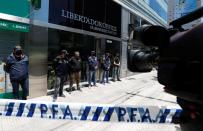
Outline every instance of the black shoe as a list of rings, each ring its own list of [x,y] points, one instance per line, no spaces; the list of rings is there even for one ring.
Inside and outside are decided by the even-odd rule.
[[[62,94],[60,95],[58,96],[60,97],[67,97],[63,94]]]
[[[55,98],[54,97],[52,101],[55,102],[56,102],[57,99]]]
[[[80,88],[76,89],[82,92],[82,90]]]
[[[119,78],[118,81],[121,81]]]
[[[56,102],[57,98],[56,96],[53,96],[53,100],[51,101]]]

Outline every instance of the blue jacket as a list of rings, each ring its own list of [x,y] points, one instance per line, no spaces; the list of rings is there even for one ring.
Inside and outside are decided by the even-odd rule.
[[[97,57],[93,56],[90,56],[88,59],[89,70],[91,71],[95,71],[97,69],[98,63]]]
[[[104,70],[109,71],[111,64],[110,58],[109,57],[105,57],[107,58],[104,58],[104,64],[103,62],[104,66]]]
[[[22,79],[28,78],[28,64],[29,66],[28,58],[25,54],[22,59],[18,61],[12,53],[10,56],[8,56],[5,69],[6,72],[9,73],[11,81],[12,80],[24,80]]]

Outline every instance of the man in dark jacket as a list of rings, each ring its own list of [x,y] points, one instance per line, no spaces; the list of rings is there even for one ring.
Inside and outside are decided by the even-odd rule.
[[[53,67],[55,71],[56,77],[55,85],[55,89],[54,94],[53,101],[56,101],[58,93],[59,93],[59,97],[65,97],[65,95],[63,93],[63,88],[65,81],[66,83],[68,72],[69,74],[69,65],[68,65],[69,63],[66,56],[68,55],[67,51],[66,50],[62,50],[60,53],[60,55],[55,58],[53,63]]]
[[[95,52],[96,51],[91,51],[91,55],[88,59],[89,73],[89,79],[88,84],[89,82],[89,87],[92,86],[91,83],[92,80],[95,87],[96,85],[96,72],[98,65],[98,61],[96,56],[94,55],[96,55]]]
[[[80,80],[81,63],[81,60],[80,55],[78,51],[77,51],[73,54],[75,55],[71,58],[69,63],[70,67],[70,89],[71,91],[73,87],[74,79],[75,79],[77,87],[78,88],[76,89],[81,91],[79,84]]]
[[[10,79],[13,89],[13,93],[14,99],[22,99],[19,96],[19,86],[20,84],[23,92],[22,97],[23,100],[26,100],[29,93],[29,87],[28,70],[29,61],[28,63],[28,57],[24,54],[22,49],[21,46],[15,46],[13,50],[13,52],[7,59],[5,67],[4,65],[4,70],[10,75]]]

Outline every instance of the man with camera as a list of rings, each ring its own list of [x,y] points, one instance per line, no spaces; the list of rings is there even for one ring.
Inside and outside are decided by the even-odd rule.
[[[10,79],[13,89],[13,95],[14,99],[20,99],[27,100],[27,97],[29,93],[29,84],[28,71],[28,67],[29,63],[28,58],[24,53],[22,48],[20,47],[22,46],[15,46],[11,55],[7,57],[6,65],[4,66],[4,70],[10,75]],[[19,93],[19,84],[21,87],[23,92],[22,94],[22,98],[20,98]]]

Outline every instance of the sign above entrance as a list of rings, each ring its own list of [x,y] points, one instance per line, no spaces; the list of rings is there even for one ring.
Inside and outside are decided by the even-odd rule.
[[[117,4],[115,3],[111,0],[82,0],[84,1],[78,0],[60,0],[62,1],[58,2],[55,0],[50,0],[49,5],[49,23],[50,23],[71,27],[88,31],[100,33],[113,36],[118,37],[120,38],[121,32],[121,7]]]
[[[30,4],[30,0],[0,0],[0,28],[2,29],[18,31],[27,32],[29,31],[29,22]]]
[[[1,29],[12,30],[17,31],[28,32],[29,30],[29,25],[28,24],[24,24],[15,22],[12,22],[4,20],[0,20],[0,27]]]

